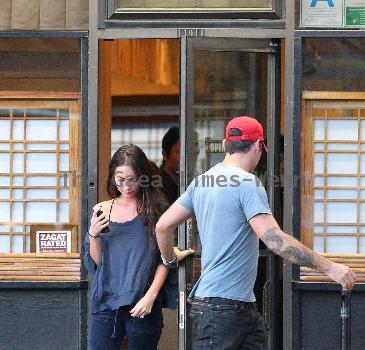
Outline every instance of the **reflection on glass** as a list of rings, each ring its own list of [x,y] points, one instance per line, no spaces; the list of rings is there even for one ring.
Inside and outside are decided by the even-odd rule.
[[[365,81],[363,77],[365,73],[365,67],[363,63],[365,58],[365,39],[361,38],[305,38],[303,42],[303,70],[302,89],[312,91],[365,91]]]
[[[262,124],[266,126],[267,96],[267,53],[259,53],[232,51],[204,50],[194,50],[193,56],[194,67],[193,106],[193,133],[188,141],[193,152],[188,155],[188,182],[198,175],[203,173],[211,167],[224,159],[224,152],[222,145],[225,128],[229,120],[240,115],[251,115],[256,117]],[[188,226],[188,238],[190,245],[198,254],[201,250],[201,246],[196,223],[193,219]],[[192,279],[194,283],[199,278],[200,272],[200,260],[197,256],[193,261],[193,274]]]
[[[136,8],[141,9],[157,8],[168,9],[174,8],[179,9],[197,9],[195,10],[204,9],[225,8],[229,9],[233,8],[244,9],[272,9],[272,0],[118,0],[118,8],[119,10]]]
[[[266,125],[266,115],[267,93],[266,89],[267,61],[267,54],[259,53],[196,50],[194,54],[195,69],[194,76],[194,125],[195,129],[194,138],[195,159],[193,159],[195,167],[195,174],[200,174],[224,158],[222,153],[220,157],[214,152],[206,152],[206,143],[210,140],[222,141],[224,137],[224,130],[228,121],[237,115],[253,115],[264,125]]]

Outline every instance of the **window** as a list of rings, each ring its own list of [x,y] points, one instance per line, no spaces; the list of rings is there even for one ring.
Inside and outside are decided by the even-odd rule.
[[[0,280],[55,281],[75,281],[80,279],[80,244],[77,229],[80,225],[81,201],[80,195],[81,173],[81,158],[80,69],[81,56],[79,39],[33,38],[5,38],[0,41],[0,139]],[[36,253],[35,230],[51,230],[68,230],[64,237],[67,242],[71,242],[71,248],[62,253],[53,253],[62,249],[43,249],[43,253]]]
[[[303,101],[301,151],[302,186],[301,191],[302,202],[301,225],[301,236],[303,241],[317,252],[324,254],[331,258],[346,262],[352,256],[352,261],[365,252],[365,93],[311,92],[304,91],[302,95]],[[313,272],[302,268],[302,276],[313,276]],[[364,274],[365,270],[359,262],[357,272]]]
[[[250,0],[243,1],[239,0],[222,0],[218,1],[206,0],[159,0],[139,0],[135,1],[129,0],[118,0],[118,10],[129,9],[133,8],[146,9],[166,9],[164,10],[173,9],[213,9],[217,8],[228,9],[270,9],[272,5],[272,0],[258,0],[254,1]]]
[[[241,19],[245,18],[254,19],[279,19],[281,16],[281,0],[246,0],[242,1],[236,0],[222,0],[218,1],[204,0],[193,1],[191,0],[174,0],[170,1],[164,0],[139,0],[135,1],[127,0],[120,0],[116,1],[108,0],[105,7],[108,9],[105,18],[113,20],[117,19],[130,20],[142,20],[154,19],[162,21],[166,21],[166,15],[170,19],[202,19],[206,20],[225,19]]]

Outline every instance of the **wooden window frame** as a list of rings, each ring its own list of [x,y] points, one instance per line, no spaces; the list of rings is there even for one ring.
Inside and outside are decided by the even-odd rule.
[[[1,107],[10,107],[14,104],[36,108],[56,108],[69,110],[69,128],[70,136],[69,140],[70,170],[75,170],[75,176],[70,176],[69,191],[69,223],[65,223],[80,227],[81,220],[81,176],[79,176],[81,169],[81,97],[80,93],[68,92],[35,92],[25,91],[11,92],[1,91],[0,98]],[[78,231],[78,236],[73,239],[74,248],[71,253],[0,253],[0,280],[23,281],[80,281],[81,263],[80,255],[81,245],[81,235]],[[56,183],[57,191],[59,191],[60,184]],[[23,241],[23,252],[25,249],[25,238]],[[28,175],[24,168],[24,178]],[[43,227],[45,223],[43,222],[38,224]],[[27,187],[24,182],[23,191]],[[29,233],[23,232],[24,237]],[[13,222],[10,219],[9,226]],[[32,223],[32,225],[37,225],[37,223]]]
[[[301,177],[301,240],[308,247],[313,248],[313,236],[312,232],[313,224],[313,202],[314,198],[313,171],[313,147],[314,143],[313,126],[313,115],[307,111],[311,106],[307,101],[314,100],[350,101],[359,100],[365,101],[365,92],[339,92],[317,91],[302,91],[301,118],[301,169],[305,169],[310,176]],[[333,261],[345,264],[349,266],[357,273],[359,282],[365,282],[365,254],[348,254],[322,253],[322,255]],[[300,279],[306,281],[330,281],[328,277],[310,269],[301,267],[300,270]],[[359,194],[356,203],[358,204],[357,213],[359,219],[360,204]],[[359,178],[363,175],[359,172],[355,177]],[[361,154],[363,152],[358,150],[353,152]],[[362,224],[357,221],[357,228]],[[357,235],[360,235],[358,228]]]

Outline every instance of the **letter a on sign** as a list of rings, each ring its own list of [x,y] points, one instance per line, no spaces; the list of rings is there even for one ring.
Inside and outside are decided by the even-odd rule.
[[[327,2],[329,7],[334,7],[334,5],[333,0],[311,0],[311,4],[310,7],[316,7],[318,1],[323,1]]]

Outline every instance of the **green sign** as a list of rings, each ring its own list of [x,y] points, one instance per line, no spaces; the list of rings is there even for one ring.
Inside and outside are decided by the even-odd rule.
[[[346,26],[357,27],[364,27],[365,25],[365,7],[346,7]]]

